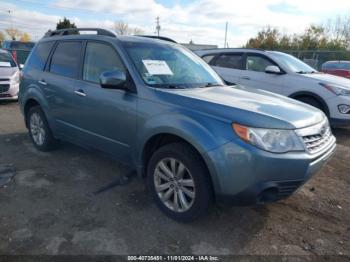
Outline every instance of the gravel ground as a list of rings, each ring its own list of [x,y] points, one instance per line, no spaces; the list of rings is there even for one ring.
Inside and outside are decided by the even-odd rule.
[[[0,188],[0,255],[20,254],[25,255],[60,255],[157,254],[266,255],[350,255],[350,129],[333,130],[338,140],[338,148],[335,156],[322,171],[317,174],[296,193],[286,200],[264,206],[246,207],[216,207],[206,219],[189,224],[176,223],[164,216],[153,204],[142,180],[138,178],[131,179],[126,183],[118,183],[132,171],[127,168],[100,155],[65,143],[56,151],[45,153],[36,151],[29,140],[17,103],[0,103],[0,173],[14,174],[12,180],[5,186]]]

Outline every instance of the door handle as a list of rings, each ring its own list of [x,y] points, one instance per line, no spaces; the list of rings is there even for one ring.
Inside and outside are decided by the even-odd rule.
[[[86,92],[85,94],[84,90],[80,89],[79,90],[75,90],[74,93],[79,96],[86,97]]]
[[[250,77],[248,76],[243,76],[242,79],[249,80],[250,80]]]
[[[48,84],[43,80],[38,81],[39,84],[46,86]]]

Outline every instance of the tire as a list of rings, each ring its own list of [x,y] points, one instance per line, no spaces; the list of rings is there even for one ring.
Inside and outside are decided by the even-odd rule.
[[[152,156],[147,167],[147,182],[153,198],[159,208],[169,217],[180,222],[190,222],[204,216],[208,213],[213,202],[213,190],[208,171],[203,161],[198,153],[188,145],[184,143],[172,143],[159,148]]]
[[[30,108],[27,114],[27,120],[30,138],[35,147],[40,151],[46,152],[52,150],[56,148],[58,144],[58,140],[53,137],[51,130],[46,119],[45,115],[40,106],[35,106]]]
[[[312,106],[317,108],[318,109],[322,111],[326,114],[325,110],[323,106],[320,102],[315,99],[311,97],[299,97],[301,98],[297,98],[297,100]]]

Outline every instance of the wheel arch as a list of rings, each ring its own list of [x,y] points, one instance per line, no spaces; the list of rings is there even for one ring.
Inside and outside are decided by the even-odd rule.
[[[324,99],[320,96],[312,92],[305,91],[302,91],[294,93],[290,95],[289,96],[289,97],[294,99],[297,100],[302,97],[308,97],[314,99],[321,104],[323,109],[327,116],[329,116],[330,112],[327,104]]]

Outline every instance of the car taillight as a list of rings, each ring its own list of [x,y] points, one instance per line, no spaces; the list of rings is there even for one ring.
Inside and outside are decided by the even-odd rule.
[[[17,51],[12,51],[13,60],[14,59],[17,63]]]

